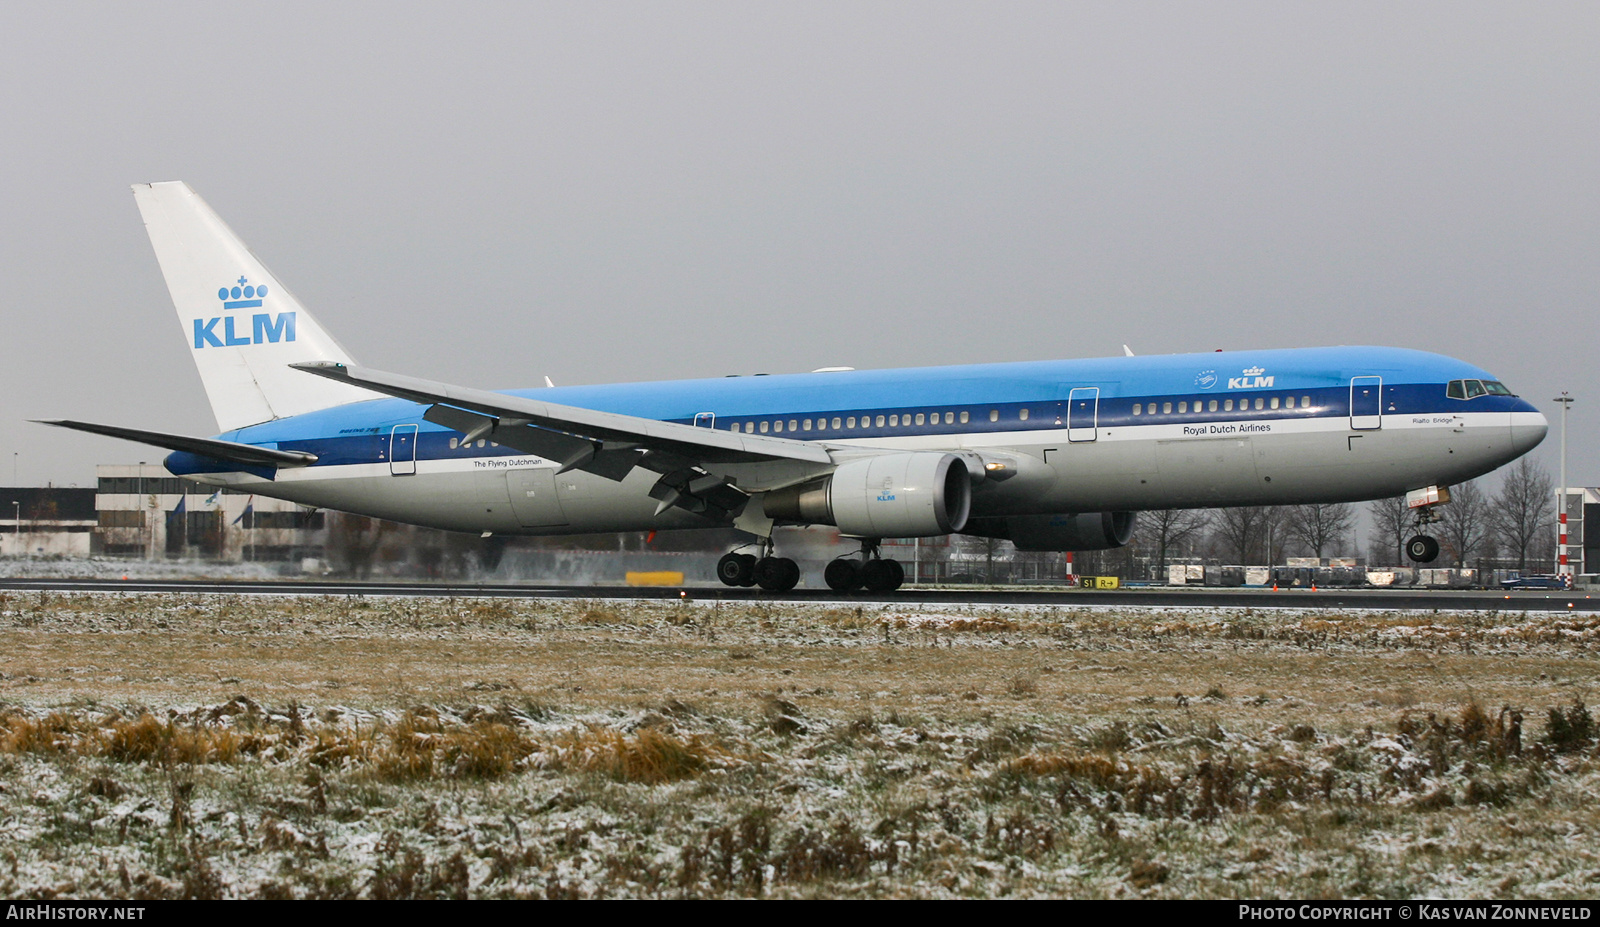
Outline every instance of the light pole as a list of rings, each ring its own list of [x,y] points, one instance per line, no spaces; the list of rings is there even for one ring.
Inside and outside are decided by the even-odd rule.
[[[1568,558],[1568,522],[1567,507],[1568,497],[1566,463],[1566,435],[1567,413],[1573,398],[1564,390],[1561,395],[1553,400],[1562,404],[1560,458],[1560,487],[1558,497],[1558,516],[1559,530],[1557,568],[1557,576],[1570,576],[1571,569]]]
[[[14,511],[14,532],[17,549],[21,550],[20,533],[20,501],[13,501]]]

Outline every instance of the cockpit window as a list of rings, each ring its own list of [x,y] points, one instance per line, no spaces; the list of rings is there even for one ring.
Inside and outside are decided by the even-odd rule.
[[[1515,395],[1503,384],[1497,381],[1470,379],[1450,381],[1447,385],[1447,397],[1452,399],[1467,400],[1486,395],[1515,397]]]

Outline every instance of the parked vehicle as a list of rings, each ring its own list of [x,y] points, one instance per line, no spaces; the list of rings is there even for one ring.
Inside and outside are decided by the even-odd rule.
[[[1501,588],[1506,590],[1523,589],[1568,589],[1565,579],[1561,576],[1541,575],[1526,575],[1502,580],[1500,584]]]

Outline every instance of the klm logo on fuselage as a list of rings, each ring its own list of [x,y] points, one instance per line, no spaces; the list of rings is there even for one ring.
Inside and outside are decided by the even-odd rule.
[[[232,315],[193,320],[193,347],[198,350],[207,347],[236,347],[254,344],[292,342],[296,341],[295,312],[278,313],[257,313],[251,316],[249,329],[244,328],[242,315]],[[268,287],[250,285],[247,277],[241,276],[235,286],[219,288],[217,295],[224,310],[261,308],[268,291]]]
[[[1274,385],[1274,376],[1262,376],[1265,368],[1253,367],[1241,371],[1245,376],[1228,378],[1227,389],[1250,389],[1269,388]]]

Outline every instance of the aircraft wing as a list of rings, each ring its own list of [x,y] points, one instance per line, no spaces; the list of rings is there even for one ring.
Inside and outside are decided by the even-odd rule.
[[[431,405],[423,418],[464,433],[469,441],[490,436],[501,444],[561,462],[563,470],[581,469],[619,481],[636,465],[663,473],[704,464],[786,461],[830,465],[834,460],[826,448],[817,443],[710,429],[564,405],[441,383],[334,362],[309,362],[290,365],[308,373],[361,386],[374,391]]]
[[[34,420],[39,423],[108,436],[249,466],[290,467],[308,466],[318,459],[314,454],[301,451],[289,451],[210,438],[200,438],[68,420]]]

